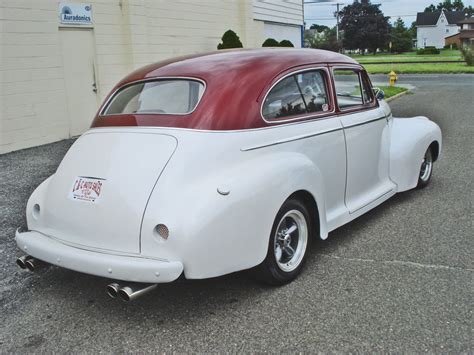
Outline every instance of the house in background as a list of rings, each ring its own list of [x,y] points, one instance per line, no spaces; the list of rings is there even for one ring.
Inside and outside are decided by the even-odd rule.
[[[118,81],[133,70],[144,65],[172,57],[215,50],[224,32],[231,29],[237,33],[245,48],[261,47],[266,38],[271,37],[279,41],[286,39],[291,41],[295,47],[301,47],[303,26],[303,0],[254,0],[208,1],[184,0],[174,1],[138,0],[13,0],[0,1],[0,154],[15,150],[52,142],[78,135],[87,130],[102,100]]]
[[[472,18],[467,18],[459,22],[458,24],[460,28],[460,32],[445,38],[445,45],[447,46],[454,45],[458,48],[462,47],[470,47],[474,50],[474,17],[470,17]]]
[[[465,17],[464,13],[459,11],[451,11],[441,10],[443,11],[429,12],[421,12],[417,14],[416,26],[417,30],[417,48],[424,48],[428,46],[433,46],[437,48],[443,48],[445,45],[445,38],[458,33],[459,31],[458,23],[466,18]]]

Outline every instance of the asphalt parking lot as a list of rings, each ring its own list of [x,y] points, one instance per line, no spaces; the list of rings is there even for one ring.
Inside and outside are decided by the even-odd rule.
[[[25,224],[24,211],[28,197],[36,186],[53,172],[70,145],[70,140],[7,154],[0,156],[0,352],[100,352],[150,351],[205,352],[294,352],[337,351],[341,352],[372,351],[457,353],[474,351],[473,336],[473,212],[472,208],[473,192],[474,75],[400,76],[400,82],[415,85],[415,91],[390,103],[395,116],[427,115],[442,127],[444,142],[442,156],[436,164],[432,183],[426,189],[402,193],[355,221],[331,233],[327,241],[314,243],[303,274],[295,282],[280,288],[263,287],[243,272],[204,281],[180,281],[159,286],[157,290],[130,304],[110,299],[105,292],[106,280],[54,267],[31,273],[18,269],[14,262],[19,253],[13,240],[15,228]],[[387,78],[374,76],[373,81],[378,82]]]

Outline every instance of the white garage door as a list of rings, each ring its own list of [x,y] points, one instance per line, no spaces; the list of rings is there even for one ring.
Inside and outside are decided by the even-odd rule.
[[[264,33],[265,39],[272,38],[278,41],[287,40],[291,41],[296,48],[301,48],[301,26],[294,26],[290,25],[269,23],[264,23]]]

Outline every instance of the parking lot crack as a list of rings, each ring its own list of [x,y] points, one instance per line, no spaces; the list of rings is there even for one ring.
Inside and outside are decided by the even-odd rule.
[[[397,265],[410,267],[427,269],[444,270],[455,270],[470,271],[474,271],[474,269],[470,268],[466,268],[457,266],[452,266],[433,264],[425,264],[416,262],[397,260],[381,260],[358,258],[349,258],[340,256],[325,254],[320,254],[320,256],[333,259],[339,259],[348,261],[369,263],[373,263],[389,265]]]

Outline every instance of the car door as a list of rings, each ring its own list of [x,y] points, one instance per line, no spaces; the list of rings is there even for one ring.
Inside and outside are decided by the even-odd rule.
[[[345,202],[351,214],[363,208],[392,191],[396,186],[389,180],[389,152],[390,140],[389,129],[385,112],[379,106],[374,96],[367,74],[358,67],[334,67],[333,72],[334,84],[339,117],[345,134],[347,167]]]
[[[329,231],[338,225],[338,220],[348,212],[344,202],[344,197],[346,174],[346,156],[343,127],[335,112],[335,105],[331,87],[330,73],[326,67],[313,67],[293,71],[285,75],[275,83],[265,96],[262,107],[262,118],[267,122],[281,128],[271,130],[273,138],[279,141],[287,140],[292,143],[281,145],[279,149],[300,153],[306,157],[312,162],[315,170],[320,171],[321,183],[324,188],[324,207]],[[302,174],[298,171],[294,171],[295,175]]]

